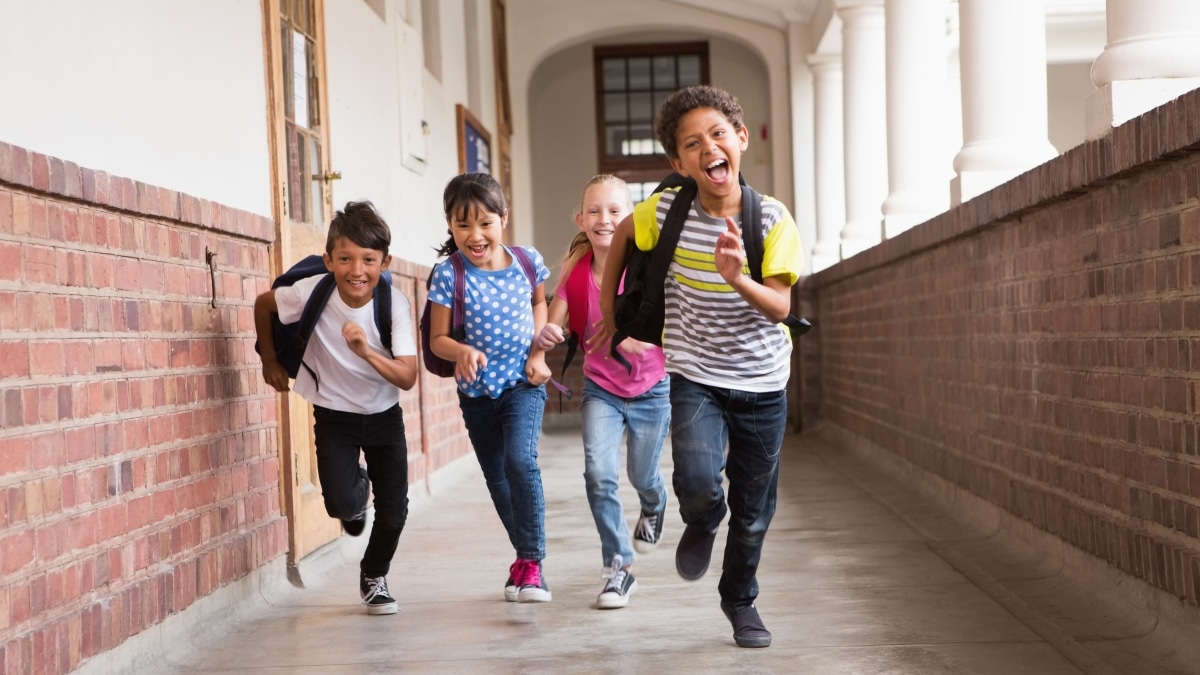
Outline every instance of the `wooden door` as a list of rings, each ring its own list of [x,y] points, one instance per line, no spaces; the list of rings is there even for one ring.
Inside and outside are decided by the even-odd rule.
[[[303,257],[324,251],[327,224],[332,215],[330,181],[340,176],[330,170],[323,40],[323,0],[263,0],[268,77],[268,115],[272,161],[273,209],[277,237],[271,251],[273,271],[276,275]],[[339,536],[340,524],[326,514],[317,475],[311,405],[293,392],[279,398],[279,416],[281,501],[289,526],[289,564],[293,569],[298,560]]]

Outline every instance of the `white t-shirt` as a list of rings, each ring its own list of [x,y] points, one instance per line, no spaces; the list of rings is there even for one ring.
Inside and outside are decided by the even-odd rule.
[[[349,308],[335,289],[319,318],[302,361],[317,374],[317,382],[304,366],[300,367],[293,389],[312,404],[338,411],[369,414],[383,412],[399,402],[399,389],[387,381],[364,360],[351,351],[342,335],[342,327],[350,321],[363,327],[370,348],[387,357],[375,320],[374,299],[359,308]],[[416,351],[409,299],[392,287],[392,355],[397,356],[415,355]],[[299,321],[306,302],[324,275],[317,275],[299,281],[289,287],[276,288],[275,297],[280,321],[286,324]]]

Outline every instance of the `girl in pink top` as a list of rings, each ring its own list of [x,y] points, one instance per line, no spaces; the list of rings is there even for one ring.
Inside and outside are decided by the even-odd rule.
[[[630,371],[610,357],[607,344],[585,354],[583,366],[584,379],[581,408],[587,496],[600,537],[605,584],[595,603],[599,609],[624,608],[637,585],[632,573],[633,547],[644,553],[654,549],[660,541],[668,497],[659,464],[670,421],[669,379],[664,372],[664,352],[657,346],[629,339],[617,346],[633,367]],[[569,327],[583,345],[601,326],[599,299],[600,282],[615,227],[634,209],[625,181],[610,175],[598,175],[586,184],[575,220],[580,230],[572,242],[561,266],[560,284],[548,311],[548,322],[538,336],[537,347],[547,351],[565,340],[564,319],[570,315]],[[640,499],[641,513],[631,540],[618,492],[621,460],[620,443],[623,436],[627,437],[627,474]]]

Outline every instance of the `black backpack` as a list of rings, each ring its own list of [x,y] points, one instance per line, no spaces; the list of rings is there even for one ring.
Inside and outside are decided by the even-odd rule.
[[[273,281],[272,289],[293,285],[299,280],[318,275],[326,275],[318,283],[306,304],[299,320],[293,323],[285,324],[280,321],[277,314],[272,314],[273,337],[277,358],[292,379],[296,378],[302,365],[317,382],[316,373],[302,361],[307,345],[322,312],[336,287],[334,276],[328,272],[322,256],[313,254],[302,259]],[[383,270],[373,296],[376,324],[384,347],[391,353],[392,327],[391,317],[392,299],[391,291],[392,279],[389,271]],[[255,341],[255,351],[260,352],[259,343]]]
[[[632,367],[615,347],[627,337],[661,346],[664,327],[664,297],[666,276],[689,211],[698,191],[695,181],[672,172],[655,188],[654,193],[670,188],[680,188],[665,217],[656,246],[650,251],[642,251],[632,242],[627,246],[624,289],[616,298],[614,308],[616,331],[611,340],[610,355],[628,369]],[[763,197],[745,183],[744,178],[738,174],[742,192],[742,237],[751,276],[758,283],[763,283],[762,268],[764,249],[761,227]],[[795,336],[802,335],[812,328],[809,321],[789,315],[783,322]]]

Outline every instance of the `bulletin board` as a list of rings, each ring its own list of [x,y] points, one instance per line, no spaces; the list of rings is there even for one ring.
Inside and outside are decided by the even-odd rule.
[[[458,103],[456,107],[459,166],[460,173],[473,172],[492,173],[492,160],[491,137],[489,133],[481,123],[462,105]]]

